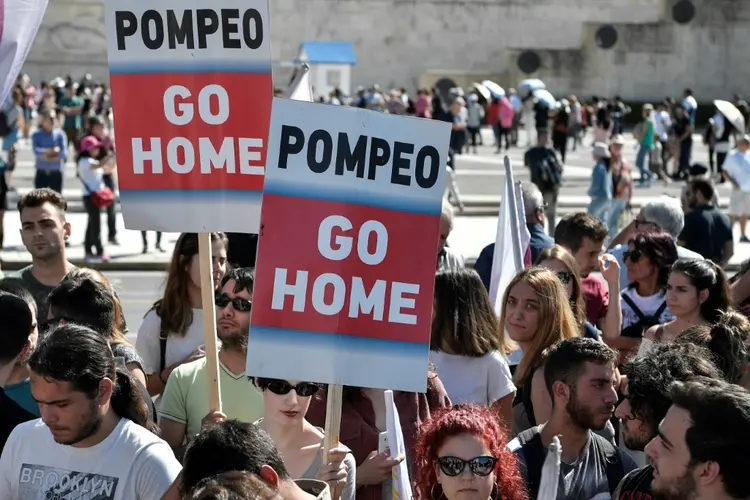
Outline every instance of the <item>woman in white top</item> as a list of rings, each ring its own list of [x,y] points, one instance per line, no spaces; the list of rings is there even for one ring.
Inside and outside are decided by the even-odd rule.
[[[77,164],[78,176],[83,186],[83,201],[88,217],[84,243],[85,257],[87,261],[93,260],[97,257],[104,261],[109,261],[108,257],[104,251],[101,238],[101,208],[94,200],[97,192],[105,189],[103,177],[105,164],[100,162],[101,143],[93,134],[83,138],[80,143]]]
[[[136,348],[143,361],[143,368],[147,378],[147,388],[153,396],[161,394],[171,373],[178,365],[204,357],[204,338],[198,252],[198,236],[194,233],[183,233],[177,240],[169,267],[163,297],[155,302],[144,318],[137,335]],[[227,238],[223,232],[211,232],[214,289],[219,283],[226,270]]]
[[[509,426],[512,418],[512,406],[515,389],[506,357],[511,351],[509,343],[492,307],[486,290],[475,270],[454,269],[438,272],[435,279],[435,292],[431,339],[431,359],[453,403],[471,403],[490,407],[498,416],[504,424]]]
[[[356,463],[348,448],[340,444],[329,452],[327,465],[323,463],[323,430],[312,425],[305,418],[312,398],[321,387],[317,384],[305,382],[256,377],[253,382],[263,393],[265,408],[265,417],[255,423],[270,435],[283,458],[285,466],[293,479],[316,479],[328,482],[332,489],[336,488],[340,493],[340,500],[354,500],[356,488]]]
[[[648,353],[654,342],[673,341],[687,329],[693,326],[717,324],[723,314],[730,309],[731,302],[727,279],[722,269],[710,260],[689,259],[677,262],[673,265],[666,290],[666,304],[674,317],[672,321],[649,328],[645,333],[638,354]]]

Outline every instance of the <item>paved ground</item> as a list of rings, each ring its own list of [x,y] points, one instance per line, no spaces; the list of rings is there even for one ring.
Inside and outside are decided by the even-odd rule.
[[[118,296],[123,306],[130,333],[128,337],[134,344],[137,332],[144,316],[154,302],[162,296],[164,282],[166,275],[162,272],[121,272],[113,271],[107,272],[107,276],[117,291]]]

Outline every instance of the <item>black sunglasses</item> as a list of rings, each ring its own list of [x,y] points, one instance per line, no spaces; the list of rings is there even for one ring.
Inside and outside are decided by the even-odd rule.
[[[563,285],[567,285],[568,284],[573,280],[574,276],[572,272],[566,271],[557,271],[556,274],[558,278],[562,283]]]
[[[450,477],[454,477],[460,475],[468,464],[472,474],[483,477],[488,476],[494,469],[499,459],[489,456],[484,456],[476,457],[470,460],[465,460],[457,457],[449,456],[444,456],[437,459],[440,468],[443,473]]]
[[[640,259],[642,257],[642,253],[639,249],[635,249],[633,250],[629,250],[624,252],[623,255],[623,260],[627,260],[628,259],[633,263],[637,263]]]
[[[223,309],[231,302],[232,305],[235,310],[241,312],[247,312],[251,311],[252,306],[252,302],[247,299],[239,297],[235,297],[231,298],[225,293],[221,293],[215,297],[215,302],[216,306]]]
[[[72,322],[69,318],[61,316],[57,317],[50,319],[46,320],[39,325],[38,326],[38,330],[42,332],[46,332],[53,329],[57,326],[63,321],[68,322]]]
[[[306,382],[302,382],[294,386],[283,380],[273,379],[258,379],[258,387],[264,390],[267,389],[273,393],[279,395],[287,395],[291,390],[295,390],[296,394],[301,397],[309,397],[316,393],[321,388],[318,384]]]

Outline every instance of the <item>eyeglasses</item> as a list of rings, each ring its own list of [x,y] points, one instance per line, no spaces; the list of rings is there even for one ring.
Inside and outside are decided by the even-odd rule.
[[[316,393],[321,388],[318,384],[306,382],[302,382],[294,386],[283,380],[273,379],[262,379],[258,379],[258,387],[263,390],[267,389],[273,393],[279,395],[287,395],[291,390],[295,390],[296,394],[301,397],[309,397]]]
[[[436,459],[443,473],[450,477],[454,477],[460,475],[468,464],[472,474],[483,477],[488,476],[494,469],[499,459],[489,456],[482,456],[467,460],[451,456],[447,456]]]
[[[568,284],[573,280],[574,276],[572,272],[566,271],[558,271],[554,274],[556,274],[558,278],[562,283],[563,285],[567,285]]]
[[[250,312],[252,307],[252,302],[247,299],[239,297],[229,297],[226,293],[222,293],[215,297],[215,302],[216,306],[223,309],[230,303],[231,303],[234,309],[239,312]]]
[[[640,259],[642,257],[642,253],[639,249],[635,249],[633,250],[629,250],[624,252],[623,255],[623,260],[627,260],[628,259],[633,263],[637,263]]]

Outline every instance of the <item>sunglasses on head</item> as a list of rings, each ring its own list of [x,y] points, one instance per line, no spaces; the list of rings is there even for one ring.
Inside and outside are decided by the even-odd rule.
[[[567,285],[568,284],[573,280],[574,276],[572,272],[566,271],[558,271],[554,274],[556,274],[558,278],[562,283],[563,285]]]
[[[252,306],[252,302],[247,299],[239,297],[230,297],[225,293],[221,293],[215,297],[215,305],[220,308],[225,308],[230,302],[234,309],[239,312],[247,312],[251,311]]]
[[[273,379],[258,379],[258,386],[263,390],[267,389],[277,395],[287,395],[291,390],[295,390],[296,394],[301,397],[309,397],[316,393],[321,388],[318,384],[306,382],[302,382],[296,385],[292,385],[283,380]]]
[[[468,465],[472,473],[475,475],[483,477],[487,476],[494,471],[498,459],[490,456],[482,456],[467,460],[451,456],[444,456],[437,459],[440,468],[443,473],[450,477],[454,477],[460,475]]]
[[[633,249],[635,250],[628,250],[623,253],[623,260],[628,260],[628,259],[633,263],[637,263],[638,261],[642,256],[642,252],[637,249]]]

